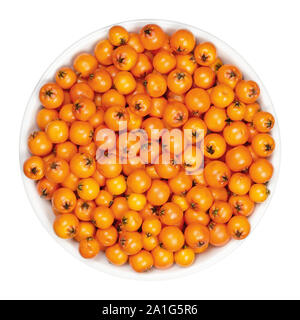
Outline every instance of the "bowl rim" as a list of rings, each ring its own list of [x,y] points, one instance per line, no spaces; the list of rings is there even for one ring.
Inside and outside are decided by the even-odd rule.
[[[276,149],[272,156],[272,163],[276,169],[270,183],[272,182],[272,191],[266,202],[262,204],[261,214],[255,218],[255,224],[251,223],[252,229],[251,235],[265,214],[275,192],[280,170],[281,156],[281,147],[280,134],[278,120],[272,101],[267,91],[260,78],[255,71],[241,55],[225,42],[217,37],[197,27],[184,23],[176,21],[161,19],[135,19],[133,20],[128,20],[109,25],[96,30],[82,37],[68,47],[52,61],[40,78],[33,91],[26,106],[23,116],[19,139],[19,161],[21,174],[25,190],[32,208],[49,235],[67,251],[87,265],[97,270],[111,275],[129,279],[142,280],[167,280],[183,276],[187,276],[205,269],[220,261],[231,253],[251,237],[241,241],[231,240],[231,245],[220,248],[214,248],[211,250],[219,250],[219,253],[214,255],[209,259],[199,264],[195,263],[188,268],[173,267],[165,271],[158,270],[144,274],[139,274],[130,269],[122,267],[117,267],[97,261],[82,258],[74,248],[66,244],[67,242],[63,239],[58,238],[54,233],[49,230],[49,226],[38,212],[40,207],[35,200],[38,196],[37,194],[32,197],[30,184],[31,186],[35,183],[24,176],[23,171],[23,166],[24,160],[29,153],[25,151],[24,141],[27,149],[27,133],[28,129],[27,120],[29,121],[34,98],[37,96],[40,88],[45,82],[47,78],[47,73],[52,69],[60,66],[59,62],[71,54],[74,50],[84,43],[102,33],[107,32],[113,25],[135,25],[139,28],[145,24],[155,23],[158,24],[163,24],[163,29],[167,25],[177,28],[183,28],[191,30],[197,37],[202,36],[213,43],[217,43],[217,49],[220,44],[234,56],[234,61],[240,61],[236,64],[240,69],[244,75],[245,69],[251,74],[251,78],[259,83],[261,90],[261,95],[268,101],[268,106],[275,118],[276,124],[272,131],[272,136],[274,136],[276,141]],[[98,41],[101,40],[101,36],[99,36]]]

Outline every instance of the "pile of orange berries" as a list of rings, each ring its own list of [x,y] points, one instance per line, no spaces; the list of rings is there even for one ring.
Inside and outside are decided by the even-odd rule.
[[[269,193],[267,185],[273,174],[273,167],[268,159],[274,150],[275,142],[269,133],[274,124],[274,117],[268,112],[262,111],[257,101],[261,91],[256,82],[244,80],[241,71],[235,66],[222,63],[214,44],[207,42],[196,43],[195,37],[190,31],[181,29],[168,36],[157,24],[145,25],[138,33],[130,33],[121,26],[114,26],[109,31],[108,39],[99,41],[94,48],[94,53],[82,53],[75,57],[73,67],[62,67],[55,73],[55,81],[42,86],[39,96],[42,107],[35,116],[39,129],[31,134],[28,140],[28,147],[32,155],[24,164],[24,172],[26,176],[36,181],[37,192],[46,200],[51,200],[53,211],[56,216],[53,227],[58,237],[79,241],[79,253],[85,258],[93,258],[103,251],[110,263],[123,266],[128,260],[134,271],[143,272],[152,268],[167,269],[175,263],[184,267],[193,264],[196,254],[201,254],[211,246],[224,246],[232,238],[240,240],[246,238],[251,230],[248,218],[253,212],[256,204],[266,200]],[[169,163],[149,163],[141,161],[139,157],[128,157],[128,163],[121,164],[105,152],[106,161],[96,161],[96,150],[105,142],[108,147],[114,148],[117,142],[105,135],[105,128],[118,132],[121,121],[126,122],[128,130],[143,129],[149,134],[155,129],[191,129],[193,134],[190,141],[171,139],[168,151],[161,145],[158,152],[152,147],[153,142],[146,145],[150,157],[159,159],[166,150],[172,157]],[[204,155],[204,163],[201,168],[195,168],[195,152],[200,142]],[[183,163],[176,162],[179,143],[192,151],[183,157]],[[126,141],[115,149],[125,148],[130,154],[131,142]]]

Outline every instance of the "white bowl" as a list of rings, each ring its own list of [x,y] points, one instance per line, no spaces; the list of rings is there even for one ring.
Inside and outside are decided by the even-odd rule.
[[[36,214],[47,231],[52,235],[55,240],[69,252],[88,265],[100,271],[103,271],[117,276],[135,279],[152,280],[157,280],[169,278],[173,278],[199,271],[215,263],[230,253],[246,240],[238,241],[233,240],[228,244],[221,248],[211,248],[204,253],[197,256],[195,263],[190,268],[181,268],[175,265],[171,268],[163,271],[154,269],[148,273],[142,274],[137,274],[127,265],[120,267],[112,266],[106,259],[104,254],[99,254],[97,258],[89,260],[81,258],[78,251],[78,243],[71,240],[66,241],[57,237],[54,233],[52,227],[54,216],[49,202],[40,198],[36,190],[35,183],[22,174],[25,188],[33,208]],[[52,81],[55,73],[59,67],[72,64],[73,57],[80,52],[87,51],[92,51],[96,43],[107,36],[110,25],[92,33],[83,38],[71,46],[58,57],[49,67],[43,75],[34,90],[25,111],[23,122],[20,135],[20,161],[21,171],[24,161],[30,156],[27,146],[27,139],[30,133],[37,128],[35,121],[35,115],[41,106],[39,100],[39,90],[41,86],[47,82]],[[151,23],[157,23],[169,34],[178,29],[185,28],[190,30],[196,37],[198,41],[210,41],[214,43],[223,62],[234,64],[239,67],[246,79],[251,79],[255,81],[260,85],[261,91],[260,97],[258,101],[264,110],[269,111],[275,115],[271,100],[265,88],[255,72],[239,54],[224,42],[212,35],[195,27],[176,22],[161,20],[137,20],[118,23],[130,31],[137,31],[146,24]],[[278,176],[280,161],[280,138],[277,118],[276,123],[272,131],[273,136],[276,141],[276,149],[271,158],[272,163],[274,167],[274,175],[268,186],[272,194],[265,203],[256,206],[254,214],[249,218],[253,230],[259,222],[265,212],[274,191]]]

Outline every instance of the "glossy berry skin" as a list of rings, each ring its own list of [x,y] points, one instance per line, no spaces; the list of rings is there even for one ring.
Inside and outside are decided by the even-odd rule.
[[[277,170],[275,163],[278,142],[273,131],[277,124],[275,118],[264,103],[259,84],[229,56],[225,56],[218,46],[188,29],[163,29],[158,23],[149,23],[136,30],[128,30],[125,24],[110,27],[106,37],[96,40],[93,46],[74,54],[69,65],[59,66],[49,78],[54,79],[38,87],[39,110],[33,115],[36,122],[28,136],[27,145],[29,153],[23,164],[23,173],[43,200],[50,201],[54,235],[77,245],[78,254],[84,259],[95,259],[93,263],[101,263],[104,258],[109,262],[109,269],[128,264],[131,271],[139,274],[168,269],[175,263],[177,269],[192,266],[194,262],[205,261],[222,247],[232,241],[245,239],[250,234],[252,217],[263,202],[267,201],[273,185],[270,181]]]

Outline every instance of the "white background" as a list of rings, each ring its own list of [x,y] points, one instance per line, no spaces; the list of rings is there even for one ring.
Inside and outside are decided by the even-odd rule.
[[[255,0],[247,1],[199,1],[168,0],[150,1],[123,0],[103,1],[55,1],[0,1],[0,120],[0,276],[0,299],[34,299],[38,298],[63,299],[245,299],[279,299],[300,298],[300,179],[299,170],[300,88],[299,1],[259,1]],[[18,151],[19,132],[26,104],[33,89],[41,75],[52,61],[67,47],[80,38],[97,29],[121,21],[139,18],[160,18],[179,21],[193,25],[216,35],[237,50],[256,70],[268,90],[276,109],[281,131],[282,155],[281,173],[277,188],[267,213],[257,228],[244,244],[224,260],[207,270],[179,279],[157,282],[125,280],[95,271],[65,252],[44,230],[34,213],[24,191],[19,168]]]

